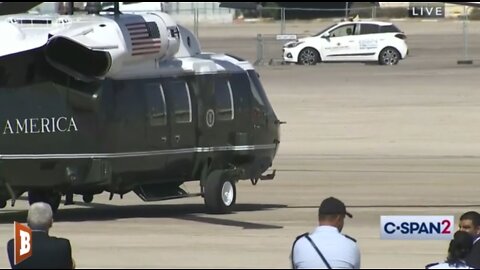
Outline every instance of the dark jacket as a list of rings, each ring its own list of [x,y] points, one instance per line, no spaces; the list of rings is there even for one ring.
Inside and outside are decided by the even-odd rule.
[[[32,233],[32,256],[17,265],[14,265],[14,241],[12,238],[7,245],[8,256],[12,269],[71,269],[73,266],[71,247],[69,240],[63,238],[51,237],[46,232],[34,231]]]
[[[475,244],[473,245],[472,249],[466,259],[467,264],[471,267],[478,269],[480,269],[480,238],[479,236],[476,240]]]

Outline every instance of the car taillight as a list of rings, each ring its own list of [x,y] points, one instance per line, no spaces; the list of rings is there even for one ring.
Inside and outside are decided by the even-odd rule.
[[[396,34],[395,37],[396,37],[403,40],[407,39],[407,36],[404,34]]]

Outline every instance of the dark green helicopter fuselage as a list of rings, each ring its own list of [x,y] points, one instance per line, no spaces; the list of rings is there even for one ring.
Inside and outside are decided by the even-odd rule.
[[[122,194],[152,184],[158,188],[176,187],[187,181],[201,180],[215,170],[236,170],[237,179],[258,179],[271,165],[279,144],[279,123],[254,70],[238,69],[210,74],[185,73],[174,76],[120,80],[109,79],[85,83],[62,75],[60,79],[37,79],[15,84],[15,79],[3,73],[4,83],[0,85],[0,200],[14,199],[27,191],[86,194],[97,194],[105,191]],[[35,76],[22,71],[20,76]]]

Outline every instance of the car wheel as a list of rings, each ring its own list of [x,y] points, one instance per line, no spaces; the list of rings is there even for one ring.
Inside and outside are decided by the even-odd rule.
[[[382,50],[379,55],[379,64],[382,65],[397,65],[400,59],[400,54],[397,49],[396,49],[392,47],[387,47]]]
[[[318,62],[320,61],[320,57],[318,51],[313,48],[305,48],[299,53],[298,62],[299,64],[306,65],[314,65]]]

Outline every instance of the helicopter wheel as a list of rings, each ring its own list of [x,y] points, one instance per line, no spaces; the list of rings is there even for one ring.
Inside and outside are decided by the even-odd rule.
[[[61,195],[58,193],[54,193],[38,191],[29,191],[28,194],[28,200],[30,205],[37,202],[43,202],[47,203],[51,206],[52,210],[54,213],[58,210],[61,200]]]
[[[82,197],[83,201],[86,203],[90,203],[92,202],[94,197],[93,194],[84,194]]]
[[[0,200],[0,209],[2,209],[6,207],[7,203],[7,201],[5,200]]]
[[[208,212],[218,214],[223,214],[231,212],[236,200],[236,194],[235,179],[229,179],[226,175],[223,170],[217,170],[210,173],[205,184],[204,189],[204,199]]]

